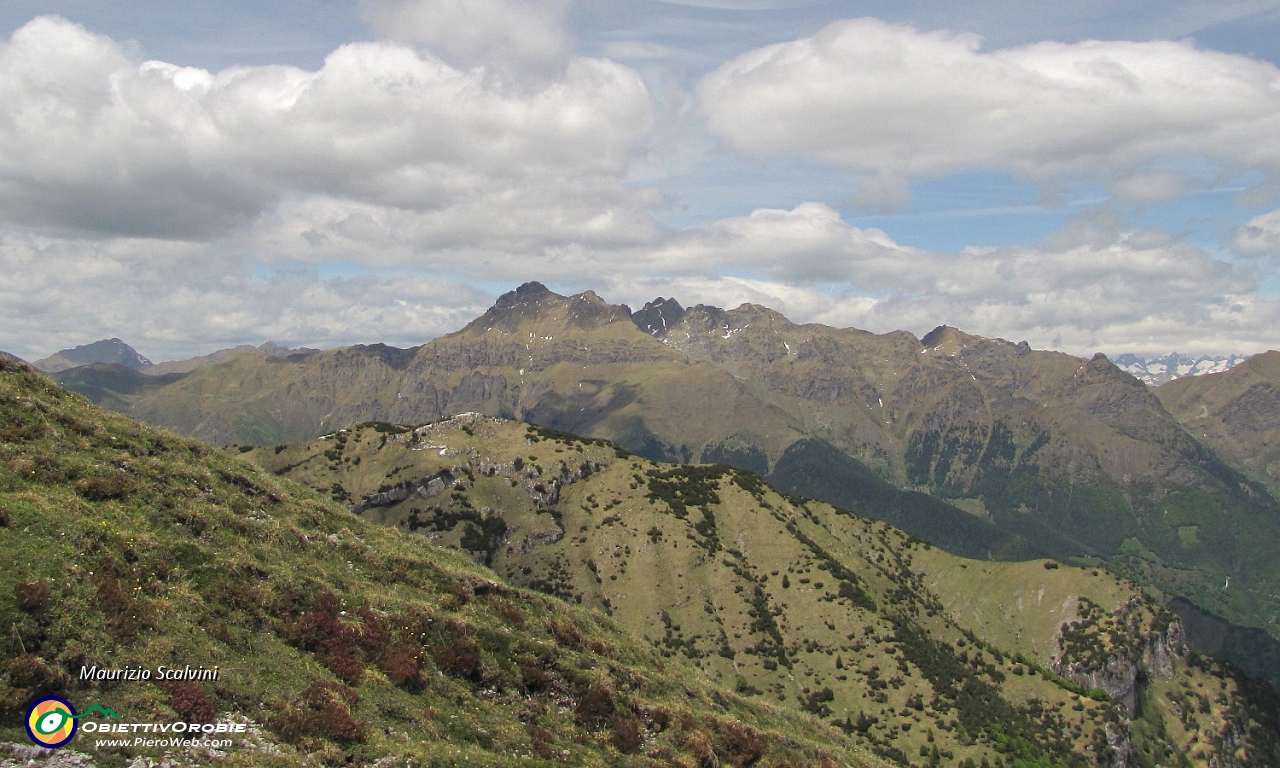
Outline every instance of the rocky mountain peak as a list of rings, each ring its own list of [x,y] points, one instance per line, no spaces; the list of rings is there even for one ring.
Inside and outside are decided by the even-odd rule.
[[[631,309],[625,305],[609,304],[592,290],[568,296],[557,294],[538,282],[528,282],[500,296],[493,306],[459,333],[463,336],[495,330],[501,333],[529,332],[539,334],[569,329],[588,330],[620,320],[631,320]]]
[[[928,351],[938,352],[947,355],[952,356],[960,352],[968,342],[977,339],[964,333],[953,327],[946,325],[940,325],[921,338],[921,346]]]
[[[538,302],[549,298],[560,299],[565,298],[552,292],[539,282],[531,281],[518,286],[515,290],[502,294],[496,301],[492,310],[503,310]]]
[[[687,312],[674,298],[664,298],[660,296],[654,300],[647,302],[641,310],[633,313],[632,320],[640,329],[651,335],[661,337],[671,328],[678,324]]]

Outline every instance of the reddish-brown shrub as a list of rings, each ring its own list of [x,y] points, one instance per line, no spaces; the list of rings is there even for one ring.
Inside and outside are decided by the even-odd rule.
[[[75,485],[76,491],[84,498],[91,501],[103,501],[126,498],[129,492],[129,484],[123,475],[116,473],[111,474],[90,476],[77,481]]]
[[[160,689],[169,695],[169,705],[181,718],[184,722],[193,723],[211,723],[216,721],[214,708],[201,688],[193,682],[187,681],[164,681],[159,684]]]
[[[51,591],[50,583],[46,580],[17,582],[14,586],[14,595],[20,609],[32,613],[39,613],[48,608]]]
[[[96,589],[96,602],[105,616],[107,629],[119,642],[129,643],[135,640],[141,629],[149,627],[154,617],[146,601],[134,595],[136,591],[129,588],[120,579],[105,572],[100,572],[91,577]]]
[[[526,730],[530,737],[532,750],[542,759],[551,759],[555,754],[555,750],[552,745],[554,742],[554,736],[548,731],[538,726],[531,724],[526,724]]]
[[[523,611],[516,605],[507,601],[497,602],[496,609],[497,613],[513,626],[517,628],[523,628],[525,625],[525,617]]]
[[[358,701],[358,694],[346,686],[327,682],[315,682],[304,691],[300,705],[291,705],[286,707],[270,721],[271,729],[285,741],[296,744],[307,738],[319,738],[345,742],[363,741],[366,734],[365,726],[352,716],[351,709]]]
[[[521,672],[522,684],[525,690],[530,693],[539,693],[550,689],[553,683],[553,677],[547,672],[535,661],[527,661],[521,664]]]
[[[479,682],[482,676],[482,659],[480,646],[474,635],[474,628],[459,619],[449,619],[445,626],[443,636],[440,641],[432,644],[428,649],[438,667],[447,673],[459,677]]]
[[[638,754],[641,744],[641,727],[639,721],[633,717],[614,717],[611,721],[611,742],[619,751],[625,754]]]
[[[466,605],[470,600],[474,593],[471,585],[465,581],[459,580],[451,583],[441,601],[441,606],[446,610],[455,611]]]
[[[712,737],[704,731],[698,730],[685,735],[685,745],[693,755],[701,768],[718,768],[720,761],[715,752]]]
[[[768,746],[768,740],[762,733],[743,724],[732,721],[718,721],[713,725],[718,737],[717,742],[721,750],[736,765],[750,766],[764,756]]]
[[[419,660],[422,654],[422,647],[405,639],[392,644],[384,651],[378,661],[378,667],[388,678],[393,685],[412,690],[419,688],[422,682],[419,670]]]
[[[598,682],[593,682],[583,692],[575,709],[576,719],[580,724],[590,727],[597,727],[613,715],[615,710],[614,695],[613,691],[603,684]]]
[[[300,616],[293,622],[283,626],[281,633],[287,641],[299,648],[313,653],[317,659],[347,684],[354,685],[359,681],[368,660],[381,658],[386,650],[386,635],[376,615],[366,607],[356,611],[351,619],[343,621],[340,601],[332,592],[325,590],[316,596],[309,611]]]
[[[10,687],[26,689],[36,696],[57,693],[65,690],[67,683],[66,675],[51,668],[41,659],[33,654],[27,653],[18,656],[10,661],[7,669]]]
[[[557,643],[568,648],[577,649],[583,646],[584,638],[582,632],[570,622],[562,622],[552,619],[547,624],[548,630]]]

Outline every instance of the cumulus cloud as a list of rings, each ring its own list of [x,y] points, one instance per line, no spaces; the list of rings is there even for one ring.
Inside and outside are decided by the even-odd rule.
[[[1247,256],[1257,256],[1268,255],[1274,258],[1280,258],[1280,210],[1255,217],[1236,231],[1232,245],[1237,252]]]
[[[896,179],[979,168],[1003,169],[1041,180],[1077,172],[1116,179],[1121,195],[1159,201],[1180,193],[1175,177],[1137,173],[1143,162],[1166,156],[1204,156],[1233,169],[1257,167],[1274,176],[1280,171],[1280,71],[1269,62],[1196,48],[1190,41],[1043,43],[986,52],[977,36],[943,31],[927,32],[870,18],[835,22],[812,37],[753,50],[722,65],[698,84],[698,98],[709,130],[732,148],[759,157],[791,155],[820,159],[878,178],[870,192]]]
[[[606,60],[571,58],[560,77],[536,89],[510,89],[477,71],[453,67],[428,52],[389,42],[347,44],[332,52],[318,72],[280,66],[234,68],[215,73],[142,59],[117,43],[53,16],[31,21],[0,46],[0,217],[19,224],[124,235],[199,239],[222,234],[275,207],[280,200],[324,196],[416,211],[441,211],[466,200],[486,199],[492,204],[538,196],[545,207],[588,207],[603,188],[615,199],[622,194],[619,180],[652,127],[651,105],[645,86],[632,70]]]

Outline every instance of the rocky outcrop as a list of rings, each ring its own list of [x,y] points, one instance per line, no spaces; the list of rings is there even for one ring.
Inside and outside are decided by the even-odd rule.
[[[411,495],[416,494],[427,500],[443,491],[446,486],[445,478],[440,474],[432,476],[402,483],[386,491],[376,493],[369,496],[351,507],[351,511],[358,515],[371,508],[391,506],[405,500]]]
[[[1110,754],[1106,758],[1106,764],[1110,768],[1127,768],[1129,764],[1129,759],[1132,749],[1132,745],[1127,724],[1106,723],[1104,726],[1107,748]]]
[[[1185,653],[1185,630],[1179,619],[1162,611],[1163,627],[1146,625],[1148,614],[1144,601],[1136,597],[1112,610],[1107,631],[1111,646],[1101,653],[1097,650],[1104,634],[1100,616],[1090,612],[1095,606],[1085,601],[1081,621],[1062,623],[1055,637],[1055,646],[1058,650],[1050,666],[1055,673],[1087,690],[1101,689],[1111,700],[1123,703],[1131,717],[1136,713],[1142,680],[1149,678],[1171,679],[1174,675],[1175,661]]]
[[[1176,619],[1168,625],[1163,633],[1152,633],[1144,637],[1142,645],[1141,668],[1146,675],[1163,679],[1170,679],[1175,675],[1175,661],[1185,653],[1185,630],[1181,621]]]

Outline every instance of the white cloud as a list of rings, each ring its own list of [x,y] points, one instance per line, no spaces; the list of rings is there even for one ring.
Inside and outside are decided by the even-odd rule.
[[[316,195],[415,211],[440,211],[481,198],[493,205],[539,197],[544,208],[589,208],[598,196],[623,198],[620,179],[653,126],[647,89],[633,70],[603,59],[570,59],[560,77],[535,89],[510,89],[477,70],[459,70],[428,54],[393,42],[349,44],[336,49],[318,72],[277,66],[228,69],[218,73],[144,61],[113,41],[51,16],[29,22],[0,47],[0,216],[18,224],[137,236],[205,238],[227,232],[276,206],[279,201]]]
[[[793,155],[814,158],[884,178],[936,175],[977,168],[1002,169],[1044,181],[1061,174],[1084,173],[1117,180],[1122,193],[1159,201],[1180,191],[1167,175],[1134,175],[1143,162],[1166,156],[1205,156],[1232,169],[1259,168],[1272,175],[1280,173],[1280,70],[1266,61],[1197,49],[1190,42],[1049,42],[984,52],[979,37],[942,31],[926,32],[873,19],[834,22],[812,37],[753,50],[722,65],[699,83],[697,96],[710,131],[734,149],[759,157]]]
[[[1247,256],[1255,256],[1268,255],[1274,258],[1280,258],[1280,209],[1255,217],[1236,231],[1232,245],[1237,252]]]

